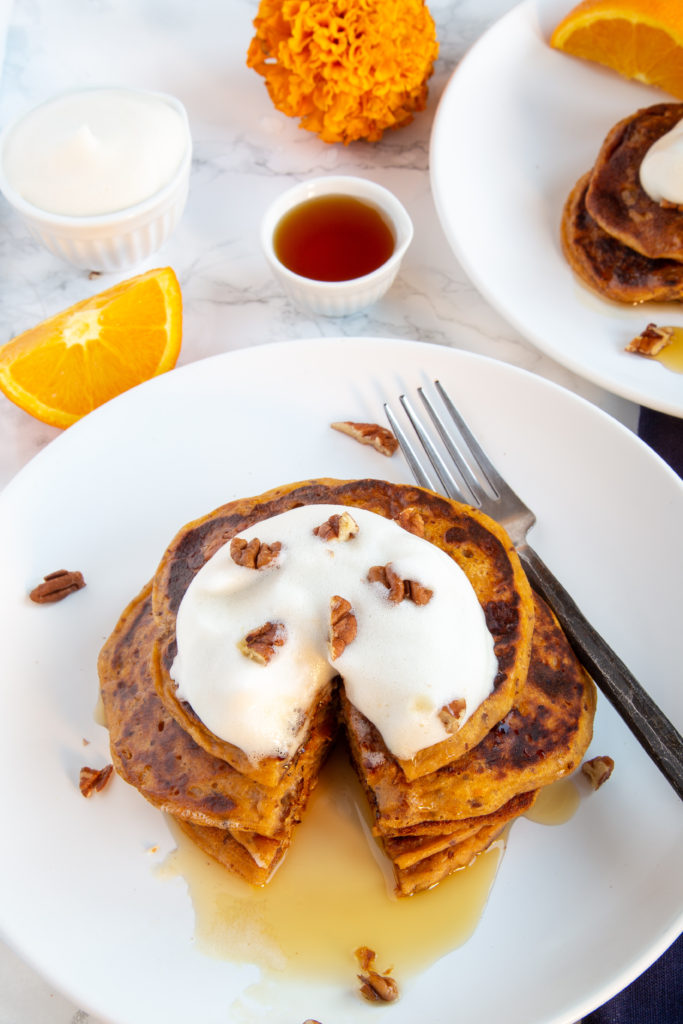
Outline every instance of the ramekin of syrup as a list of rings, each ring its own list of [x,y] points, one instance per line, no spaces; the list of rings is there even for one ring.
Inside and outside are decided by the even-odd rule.
[[[368,307],[384,295],[393,282],[413,235],[412,223],[404,207],[390,191],[367,179],[348,176],[331,176],[300,183],[276,199],[265,213],[261,228],[262,247],[274,275],[294,302],[308,312],[334,316],[346,315]]]

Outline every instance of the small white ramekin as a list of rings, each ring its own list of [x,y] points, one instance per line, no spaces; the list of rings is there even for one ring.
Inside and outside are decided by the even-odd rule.
[[[392,285],[413,235],[412,221],[400,201],[386,188],[364,178],[349,176],[325,176],[300,183],[287,190],[268,207],[261,224],[261,245],[272,272],[294,303],[309,313],[331,316],[343,316],[365,309],[380,299]],[[342,281],[319,281],[296,274],[281,263],[275,252],[273,241],[276,228],[283,216],[296,206],[310,199],[330,194],[350,196],[371,203],[382,212],[391,226],[395,240],[394,251],[388,260],[373,272],[354,279]]]
[[[128,89],[123,91],[155,96],[175,109],[183,120],[187,138],[186,151],[180,164],[173,176],[161,189],[142,202],[114,212],[101,215],[67,216],[47,212],[25,200],[8,181],[3,166],[4,146],[13,129],[25,115],[8,125],[0,137],[0,191],[27,226],[32,235],[52,253],[81,269],[106,272],[127,270],[143,262],[162,246],[180,220],[187,201],[192,157],[192,142],[186,110],[180,101],[167,94]]]

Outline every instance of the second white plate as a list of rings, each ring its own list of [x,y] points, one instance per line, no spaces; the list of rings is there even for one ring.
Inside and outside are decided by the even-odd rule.
[[[561,253],[559,228],[564,201],[577,179],[592,167],[606,133],[618,120],[644,106],[674,100],[664,93],[623,78],[598,65],[575,59],[549,48],[550,31],[570,7],[566,0],[526,0],[493,26],[471,49],[448,83],[437,110],[431,141],[430,163],[432,188],[443,229],[458,259],[482,294],[534,345],[572,371],[618,395],[657,410],[683,417],[683,377],[652,361],[623,352],[626,344],[650,322],[683,327],[681,304],[628,306],[604,301],[586,289],[573,274]]]

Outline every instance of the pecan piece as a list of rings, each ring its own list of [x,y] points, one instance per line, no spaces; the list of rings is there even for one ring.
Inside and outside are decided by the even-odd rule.
[[[418,605],[422,606],[428,603],[433,595],[433,591],[416,581],[410,580],[402,580],[393,568],[392,563],[388,563],[384,566],[372,566],[368,572],[367,578],[369,582],[378,582],[384,585],[388,590],[388,599],[394,603],[398,603],[405,599],[409,600]]]
[[[262,569],[276,561],[282,546],[280,542],[275,542],[271,545],[261,542],[257,537],[248,542],[244,538],[234,537],[230,545],[230,556],[239,565],[255,569]]]
[[[424,519],[420,511],[416,507],[410,506],[401,511],[396,517],[396,521],[402,528],[418,537],[425,538],[425,528]]]
[[[366,971],[373,966],[376,959],[376,952],[370,948],[362,945],[355,950],[354,954],[362,971]]]
[[[458,698],[443,706],[440,711],[438,716],[445,728],[450,733],[455,733],[459,728],[466,710],[466,700]]]
[[[381,974],[374,970],[369,970],[368,972],[357,976],[361,984],[360,991],[364,998],[371,1002],[393,1002],[399,997],[399,991],[397,983],[389,974]]]
[[[332,428],[350,436],[362,444],[373,446],[377,451],[386,456],[391,457],[398,448],[398,442],[393,434],[389,429],[374,423],[361,423],[349,421],[338,421],[330,424]]]
[[[269,621],[263,625],[249,632],[237,645],[241,652],[247,657],[262,665],[267,665],[275,654],[275,648],[284,645],[286,638],[286,632],[283,623],[274,623]]]
[[[79,786],[81,792],[84,797],[88,798],[95,792],[101,791],[108,784],[113,772],[113,765],[109,764],[100,770],[85,766],[80,769]]]
[[[352,516],[345,511],[340,514],[333,514],[323,523],[313,529],[313,533],[323,541],[336,540],[343,542],[350,540],[358,534],[359,528]]]
[[[608,756],[596,756],[583,763],[581,770],[588,780],[594,790],[599,789],[609,778],[614,768],[614,760]]]
[[[388,589],[388,599],[395,603],[399,603],[404,599],[405,593],[405,587],[403,581],[394,570],[391,563],[388,563],[384,566],[373,566],[368,570],[367,578],[369,582],[379,582]]]
[[[634,353],[652,358],[673,342],[674,334],[674,329],[670,327],[658,327],[653,323],[649,323],[641,334],[632,339],[626,347],[625,351]]]
[[[46,575],[43,582],[35,587],[29,594],[30,599],[36,603],[52,603],[60,601],[72,593],[84,587],[85,583],[83,576],[79,571],[69,571],[62,569]]]
[[[355,639],[357,632],[357,620],[349,601],[336,594],[330,601],[330,621],[328,647],[331,660],[336,660],[350,643]]]
[[[404,580],[405,597],[415,604],[421,606],[426,605],[431,599],[433,595],[433,591],[416,581],[412,580]]]

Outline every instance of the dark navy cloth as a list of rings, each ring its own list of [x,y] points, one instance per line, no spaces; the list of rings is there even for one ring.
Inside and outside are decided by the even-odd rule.
[[[683,935],[673,944],[666,953],[628,987],[604,1005],[583,1019],[583,1024],[683,1024]],[[683,419],[641,407],[639,418],[638,435],[655,451],[683,478]]]
[[[582,1024],[683,1024],[683,935],[674,942],[670,949],[628,987],[597,1010],[583,1018]]]
[[[666,461],[683,478],[683,419],[641,407],[639,416],[638,433],[641,438]]]

